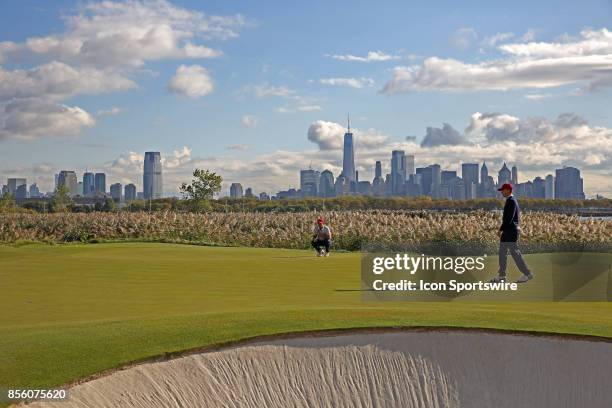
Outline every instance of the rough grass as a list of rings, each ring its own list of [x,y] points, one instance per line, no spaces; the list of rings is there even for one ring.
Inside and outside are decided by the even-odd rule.
[[[359,253],[334,253],[330,258],[315,258],[310,251],[267,249],[202,247],[166,244],[134,244],[0,246],[0,387],[26,388],[47,387],[68,382],[132,361],[182,350],[267,334],[335,328],[401,326],[443,326],[472,327],[582,334],[612,337],[612,305],[608,303],[455,303],[364,302],[359,291],[351,290],[360,288]],[[532,269],[542,268],[548,258],[541,255],[527,255],[526,259]],[[517,273],[512,265],[510,275]]]

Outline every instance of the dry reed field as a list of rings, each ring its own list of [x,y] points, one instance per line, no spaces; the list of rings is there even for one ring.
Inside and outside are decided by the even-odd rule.
[[[17,243],[26,241],[55,243],[72,242],[96,242],[112,240],[132,240],[189,243],[212,245],[303,249],[309,246],[314,220],[320,215],[325,217],[334,232],[334,249],[359,250],[371,244],[393,246],[401,245],[408,250],[425,251],[435,244],[462,249],[470,248],[475,251],[494,250],[497,245],[497,230],[500,220],[500,213],[480,211],[465,213],[414,212],[394,210],[370,210],[366,211],[342,211],[291,213],[180,213],[176,212],[130,213],[64,213],[54,214],[8,213],[0,214],[0,243]],[[585,220],[578,217],[552,213],[528,212],[523,215],[521,241],[524,252],[572,251],[576,250],[599,251],[610,251],[612,244],[612,225],[610,221],[594,219]]]

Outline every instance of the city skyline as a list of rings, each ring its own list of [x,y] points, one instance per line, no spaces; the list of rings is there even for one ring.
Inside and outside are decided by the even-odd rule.
[[[164,195],[173,195],[194,168],[207,168],[225,176],[224,191],[237,180],[260,191],[273,191],[287,184],[299,185],[299,171],[309,165],[339,173],[347,110],[351,112],[355,167],[361,176],[372,180],[374,163],[392,150],[402,150],[426,163],[439,163],[442,169],[459,170],[455,164],[470,160],[501,166],[504,161],[518,166],[529,179],[565,165],[581,168],[587,195],[612,195],[612,119],[608,107],[612,91],[612,34],[609,27],[612,5],[606,1],[568,2],[515,2],[511,4],[437,2],[420,5],[391,0],[384,8],[370,3],[339,2],[337,8],[317,0],[299,5],[273,1],[261,5],[244,1],[205,3],[193,0],[91,1],[61,0],[53,3],[4,1],[0,15],[0,177],[26,177],[47,192],[54,184],[53,175],[61,170],[105,172],[114,182],[142,184],[135,176],[147,150],[160,151],[164,161]],[[385,158],[384,173],[391,171]]]

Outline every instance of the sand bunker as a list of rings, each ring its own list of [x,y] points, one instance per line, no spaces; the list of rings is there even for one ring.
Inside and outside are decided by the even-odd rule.
[[[612,347],[611,343],[474,332],[408,332],[368,333],[272,340],[215,352],[192,355],[165,362],[142,364],[76,386],[70,389],[70,401],[53,403],[34,402],[30,407],[86,408],[107,407],[364,407],[511,407],[526,406],[549,407],[609,407],[612,401],[609,379],[612,372]]]

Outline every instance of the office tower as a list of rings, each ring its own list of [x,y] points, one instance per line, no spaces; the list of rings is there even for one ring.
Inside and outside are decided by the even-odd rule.
[[[119,183],[115,183],[110,186],[110,194],[112,199],[117,202],[120,202],[122,198],[122,185]]]
[[[368,196],[372,195],[372,186],[370,182],[366,180],[367,181],[358,181],[357,184],[356,193],[360,195]]]
[[[320,174],[319,185],[319,190],[318,192],[320,196],[326,198],[335,196],[334,178],[333,173],[329,170],[325,170]]]
[[[0,191],[0,196],[3,196],[9,193],[8,188],[8,186],[6,185],[2,185],[1,192]]]
[[[513,185],[518,184],[518,171],[517,166],[513,166],[511,172],[511,182]]]
[[[434,197],[439,197],[440,195],[441,177],[441,169],[440,165],[436,164],[434,164],[429,166],[431,169],[432,182],[431,187],[431,196]]]
[[[8,192],[16,199],[27,199],[27,180],[24,178],[8,178],[7,181]]]
[[[69,196],[73,197],[77,196],[78,192],[78,185],[76,173],[72,171],[61,170],[58,176],[58,186],[64,186],[67,191]]]
[[[485,162],[484,161],[480,171],[480,182],[483,183],[488,176],[488,169]]]
[[[77,184],[77,196],[81,196],[82,197],[84,196],[83,191],[84,193],[84,188],[83,183],[82,181],[78,181]]]
[[[533,181],[533,198],[538,198],[542,199],[545,198],[545,187],[546,181],[540,177],[538,175]]]
[[[238,199],[243,197],[243,188],[241,184],[242,183],[232,183],[230,187],[230,198],[234,199]]]
[[[354,149],[353,134],[350,130],[350,119],[349,117],[347,131],[344,136],[343,153],[343,169],[342,174],[347,180],[350,187],[350,183],[356,181],[355,167],[354,156]]]
[[[508,168],[505,162],[504,161],[502,168],[499,170],[498,175],[498,186],[500,186],[504,184],[505,183],[510,183],[511,181],[511,172]]]
[[[97,195],[105,195],[106,193],[106,177],[105,173],[95,173],[94,178],[94,194]]]
[[[300,170],[300,188],[303,197],[314,197],[318,195],[318,189],[320,180],[320,173],[315,170],[310,169],[306,170]]]
[[[41,196],[39,188],[38,188],[36,183],[32,184],[31,184],[29,188],[29,194],[30,198],[38,198]]]
[[[554,191],[555,183],[554,176],[550,174],[546,176],[545,181],[545,199],[554,199],[555,197],[555,189]]]
[[[462,177],[465,188],[466,189],[465,198],[468,199],[476,198],[476,191],[479,181],[479,167],[477,163],[462,163]]]
[[[244,197],[247,198],[253,198],[255,197],[253,193],[253,191],[251,187],[247,187],[244,193]]]
[[[158,152],[145,152],[143,179],[143,190],[145,199],[157,199],[162,198],[163,192],[162,171],[161,154]]]
[[[259,195],[259,199],[261,200],[268,201],[270,200],[270,196],[265,192],[261,192]]]
[[[16,194],[18,187],[22,185],[26,185],[27,181],[25,178],[8,178],[7,181],[8,193],[9,193],[14,196]]]
[[[432,167],[426,167],[424,168],[416,168],[416,178],[420,187],[420,195],[431,195],[432,179],[433,179],[432,174]]]
[[[377,197],[381,197],[385,195],[386,189],[384,180],[382,177],[382,165],[381,161],[376,161],[375,166],[375,176],[372,183],[372,194]]]
[[[406,175],[406,179],[408,179],[410,175],[416,174],[415,173],[415,160],[414,155],[406,155],[405,158]]]
[[[406,179],[406,157],[404,151],[400,150],[392,150],[391,167],[391,195],[397,196],[400,195],[404,195],[404,186]]]
[[[455,171],[450,171],[446,170],[441,172],[441,184],[444,185],[450,185],[451,181],[453,181],[457,176],[457,172]]]
[[[554,190],[555,198],[562,199],[584,199],[585,197],[583,190],[583,180],[580,176],[580,170],[573,167],[566,167],[556,170]]]
[[[93,196],[95,192],[95,178],[94,173],[89,172],[85,172],[83,175],[83,196],[88,197]]]
[[[124,188],[124,200],[127,201],[135,200],[136,198],[136,187],[135,185],[130,183],[131,184],[127,184]]]
[[[350,183],[346,177],[342,174],[338,177],[337,177],[334,185],[335,193],[336,196],[341,196],[349,194],[350,184]]]

